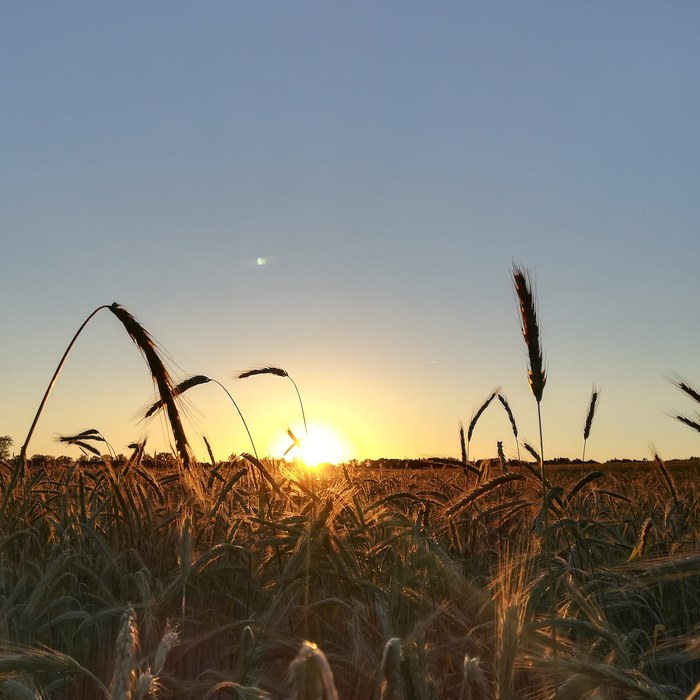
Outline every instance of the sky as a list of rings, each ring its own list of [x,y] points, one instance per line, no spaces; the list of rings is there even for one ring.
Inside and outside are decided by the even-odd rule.
[[[544,456],[580,457],[591,387],[602,392],[585,454],[592,459],[651,457],[650,444],[666,459],[700,455],[700,436],[668,415],[675,411],[693,417],[698,408],[668,380],[673,372],[700,386],[697,264],[700,259],[700,94],[698,90],[700,5],[695,2],[440,2],[184,2],[169,0],[106,2],[0,3],[0,312],[0,435],[12,435],[18,452],[61,355],[80,325],[96,307],[117,301],[138,318],[166,354],[175,382],[200,373],[223,383],[242,411],[260,454],[278,451],[286,427],[303,434],[300,406],[292,383],[275,375],[235,379],[244,370],[270,365],[285,368],[297,384],[310,426],[326,424],[345,437],[345,458],[460,456],[458,428],[498,386],[511,404],[522,439],[538,444],[537,410],[527,382],[527,359],[511,277],[514,263],[530,271],[534,281],[548,378],[542,402]],[[170,449],[165,419],[140,420],[154,393],[147,366],[116,317],[105,309],[96,315],[77,340],[37,426],[27,453],[79,455],[55,437],[96,427],[119,453],[146,437],[149,452]],[[184,394],[188,436],[197,456],[205,458],[204,434],[218,459],[252,449],[227,393],[212,382]],[[494,402],[475,425],[469,457],[493,457],[500,439],[508,456],[518,453],[506,414]]]

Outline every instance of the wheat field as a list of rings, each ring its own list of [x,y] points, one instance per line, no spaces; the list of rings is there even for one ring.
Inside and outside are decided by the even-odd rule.
[[[221,461],[199,462],[192,456],[177,400],[187,389],[213,380],[201,374],[175,385],[149,334],[123,306],[99,306],[81,326],[62,357],[17,457],[0,462],[0,698],[224,698],[324,700],[545,700],[690,699],[700,696],[700,575],[699,460],[665,463],[659,455],[641,464],[547,463],[541,424],[538,445],[523,444],[533,460],[507,459],[499,442],[494,460],[470,461],[469,446],[478,418],[495,398],[507,413],[519,451],[517,422],[504,395],[495,389],[460,433],[461,457],[414,461],[405,469],[398,463],[347,463],[312,471],[293,461],[259,459],[255,450]],[[175,453],[150,457],[139,443],[128,458],[101,454],[107,442],[94,427],[60,440],[83,451],[83,459],[28,457],[32,434],[68,354],[88,321],[101,310],[113,312],[145,358],[158,395],[148,412],[164,411],[172,430]],[[530,276],[516,267],[513,272],[529,366],[528,377],[539,415],[546,379]],[[594,387],[583,432],[584,455],[599,396]],[[281,368],[267,367],[240,376],[270,373],[294,380]],[[695,402],[700,394],[678,377],[677,386]],[[680,414],[674,417],[694,430],[695,420]]]

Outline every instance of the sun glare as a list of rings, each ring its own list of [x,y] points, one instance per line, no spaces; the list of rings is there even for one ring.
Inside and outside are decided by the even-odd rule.
[[[286,458],[292,460],[298,460],[310,468],[326,463],[336,464],[349,460],[351,456],[351,448],[347,440],[334,428],[325,424],[309,424],[308,434],[305,438],[298,434],[299,443],[287,453]],[[283,432],[277,436],[269,452],[276,457],[282,457],[287,449],[293,444],[291,439],[287,433]]]

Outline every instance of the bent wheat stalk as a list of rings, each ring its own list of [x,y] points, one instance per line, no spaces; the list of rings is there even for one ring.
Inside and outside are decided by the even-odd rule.
[[[154,383],[158,389],[161,400],[166,409],[177,450],[186,471],[189,471],[193,464],[190,448],[174,398],[174,386],[169,373],[165,367],[156,349],[155,343],[150,335],[132,315],[124,308],[115,302],[108,307],[120,321],[146,360]]]
[[[476,425],[479,419],[491,402],[498,394],[498,390],[494,390],[481,405],[473,415],[467,430],[467,434],[466,451],[467,461],[469,461],[469,449],[472,436]]]
[[[300,405],[305,432],[306,437],[308,434],[308,430],[303,403],[301,397],[298,387],[296,383],[285,369],[270,366],[246,371],[237,375],[237,379],[243,379],[258,375],[269,374],[288,378],[292,383],[295,389]]]
[[[211,382],[219,386],[226,394],[236,409],[246,431],[254,453],[258,458],[256,447],[246,421],[237,403],[231,394],[222,383],[215,379],[202,375],[195,375],[185,380],[173,388],[173,396],[177,397],[186,391],[196,386]],[[144,414],[144,418],[148,418],[163,408],[164,402],[160,400],[153,403]],[[209,450],[211,448],[207,445]]]

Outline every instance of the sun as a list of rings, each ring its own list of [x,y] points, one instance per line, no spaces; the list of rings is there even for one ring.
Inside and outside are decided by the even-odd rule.
[[[308,436],[303,437],[303,428],[301,435],[297,434],[298,444],[293,446],[287,453],[286,458],[298,460],[308,467],[315,467],[324,463],[336,464],[341,463],[350,459],[352,451],[350,444],[334,427],[320,423],[313,423],[308,426]],[[285,431],[276,437],[271,450],[273,456],[283,456],[285,451],[294,443]]]

